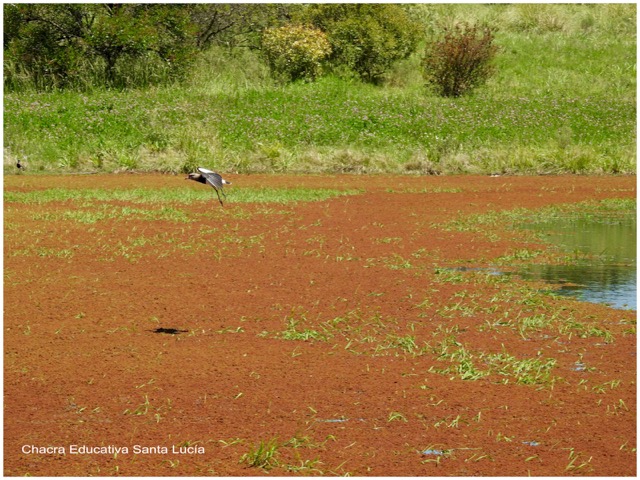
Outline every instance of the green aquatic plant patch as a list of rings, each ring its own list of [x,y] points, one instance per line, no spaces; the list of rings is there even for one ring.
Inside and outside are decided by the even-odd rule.
[[[4,191],[4,201],[8,203],[42,204],[53,202],[75,201],[80,202],[107,202],[114,201],[144,204],[165,203],[177,203],[186,204],[214,200],[214,192],[210,189],[142,189],[138,188],[114,190],[96,189],[75,189],[54,188],[42,190],[25,192]],[[320,201],[337,196],[359,194],[358,190],[313,189],[303,188],[236,188],[232,191],[227,190],[227,200],[230,204],[235,203],[285,203],[303,201]]]
[[[502,227],[512,231],[526,224],[541,224],[554,222],[560,219],[592,219],[604,222],[612,222],[636,215],[636,200],[632,198],[593,200],[571,204],[553,205],[537,209],[518,208],[504,211],[493,211],[485,213],[460,217],[435,226],[444,230],[449,231],[485,233],[494,237],[496,227]]]

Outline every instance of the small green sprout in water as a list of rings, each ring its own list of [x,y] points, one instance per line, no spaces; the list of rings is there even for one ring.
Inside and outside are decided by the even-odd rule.
[[[245,463],[250,467],[260,468],[268,470],[280,464],[275,457],[280,447],[276,437],[266,441],[262,441],[257,445],[253,445],[250,449],[248,453],[243,454],[238,463]]]
[[[391,412],[388,418],[388,422],[399,421],[407,422],[408,421],[406,417],[406,416],[399,412]]]

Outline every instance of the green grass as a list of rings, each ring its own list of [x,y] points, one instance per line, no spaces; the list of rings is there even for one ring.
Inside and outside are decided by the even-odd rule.
[[[252,445],[249,451],[241,456],[239,463],[243,463],[252,468],[259,468],[269,473],[272,469],[279,473],[283,472],[303,475],[326,476],[325,472],[318,468],[323,463],[318,458],[310,459],[303,458],[303,451],[323,449],[327,441],[333,437],[329,436],[322,442],[313,441],[310,437],[297,435],[286,442],[279,442],[277,436],[267,441],[261,441],[257,444]],[[330,474],[337,475],[332,470]]]
[[[301,330],[297,328],[301,320],[297,320],[289,317],[287,329],[279,333],[278,338],[295,341],[308,341],[313,340],[324,341],[328,341],[328,335],[322,333],[316,330],[310,329],[305,329]],[[304,316],[302,316],[302,320],[304,320]]]
[[[197,203],[209,204],[218,207],[217,199],[211,189],[122,189],[118,190],[53,188],[43,190],[27,192],[4,191],[4,202],[10,210],[10,204],[45,205],[55,202],[60,202],[70,208],[52,210],[42,209],[30,215],[33,220],[54,222],[62,220],[88,225],[110,220],[146,220],[151,221],[162,220],[180,223],[188,223],[197,221],[197,216],[180,207]],[[237,217],[249,217],[250,213],[230,208],[237,204],[255,203],[266,204],[285,204],[295,202],[321,201],[335,196],[357,194],[357,190],[344,190],[293,188],[287,189],[237,188],[228,193],[225,212]],[[142,207],[118,205],[112,202],[129,202]],[[230,243],[238,239],[229,239]]]
[[[132,189],[109,190],[101,189],[75,189],[53,188],[49,189],[27,192],[20,192],[4,191],[4,201],[8,203],[43,204],[54,202],[76,201],[88,204],[95,202],[123,201],[139,204],[159,204],[168,203],[191,204],[195,202],[218,202],[212,189],[142,189],[138,188]],[[336,196],[358,194],[357,190],[312,189],[304,188],[236,188],[232,190],[227,188],[227,204],[240,203],[286,203],[302,201],[321,201]]]
[[[221,169],[243,172],[546,173],[635,173],[636,141],[635,5],[444,5],[416,7],[429,29],[455,19],[484,20],[499,28],[495,41],[500,47],[497,75],[471,95],[457,99],[438,98],[426,91],[419,73],[421,51],[395,66],[384,86],[373,86],[329,76],[316,82],[278,86],[268,79],[258,57],[249,52],[238,58],[213,49],[197,62],[185,84],[143,90],[39,93],[5,93],[4,126],[6,172],[18,158],[26,163],[28,172],[82,170],[108,171],[145,170],[176,172],[187,170],[206,160]]]
[[[564,225],[577,224],[584,221],[609,225],[625,225],[636,216],[636,198],[621,198],[617,199],[589,200],[582,202],[547,206],[539,209],[516,208],[504,211],[491,211],[483,214],[469,215],[451,220],[434,226],[446,231],[469,232],[485,236],[493,242],[502,238],[500,230],[506,229],[510,236],[532,237],[543,241],[549,234],[549,226],[556,228],[559,221]],[[531,262],[539,257],[543,260],[548,260],[541,250],[517,249],[509,254],[498,259],[498,263],[510,265],[516,262]],[[439,280],[451,282],[462,281],[463,278],[458,271],[442,268],[436,270]],[[635,238],[629,237],[627,242],[635,242]],[[602,251],[606,251],[606,241],[602,246]]]
[[[630,172],[635,170],[635,101],[607,96],[565,98],[548,95],[495,97],[489,94],[454,99],[439,99],[411,90],[385,90],[363,85],[356,87],[336,79],[324,79],[313,85],[298,84],[265,92],[250,91],[236,97],[199,95],[184,90],[95,94],[85,102],[75,93],[41,94],[35,101],[32,95],[5,95],[5,144],[14,156],[27,158],[27,165],[49,168],[108,170],[139,169],[180,171],[212,157],[221,169],[242,171],[397,172],[427,169],[446,172]],[[170,104],[175,110],[166,114]]]
[[[32,219],[40,221],[50,221],[67,220],[85,224],[92,224],[106,220],[131,218],[137,220],[141,219],[148,220],[167,220],[177,222],[190,222],[192,220],[184,211],[168,207],[163,207],[159,209],[143,209],[127,207],[119,207],[111,205],[102,205],[97,209],[84,210],[76,209],[65,210],[53,213],[48,212],[38,213],[31,215]]]
[[[501,353],[491,353],[480,351],[473,351],[462,344],[452,334],[448,336],[431,346],[432,353],[436,355],[438,360],[449,362],[449,366],[445,368],[438,368],[431,366],[428,371],[434,373],[445,375],[463,380],[474,381],[490,376],[496,381],[507,384],[512,381],[518,384],[527,385],[536,385],[547,386],[552,385],[559,379],[551,374],[558,361],[552,358],[537,357],[520,359],[503,350]]]
[[[262,441],[257,445],[253,445],[249,452],[242,456],[239,463],[245,463],[250,467],[260,468],[268,470],[278,465],[279,463],[276,457],[277,452],[280,447],[276,438],[273,438],[266,442]]]

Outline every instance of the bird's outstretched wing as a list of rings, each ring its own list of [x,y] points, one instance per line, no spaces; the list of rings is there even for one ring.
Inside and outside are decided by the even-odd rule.
[[[218,189],[223,189],[223,180],[220,174],[204,168],[198,166],[198,171],[202,174],[210,185],[217,190]]]

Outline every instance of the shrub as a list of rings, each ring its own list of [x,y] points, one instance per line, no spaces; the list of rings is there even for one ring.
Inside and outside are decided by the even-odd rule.
[[[94,85],[103,85],[120,88],[144,86],[183,77],[194,57],[195,49],[193,27],[189,22],[188,10],[179,5],[157,4],[26,4],[8,4],[3,12],[4,26],[5,88],[27,88],[29,83],[37,90],[70,88],[87,89]]]
[[[336,67],[346,67],[356,73],[362,80],[374,83],[379,81],[396,61],[406,58],[414,52],[420,35],[420,26],[410,19],[402,6],[390,4],[311,4],[303,13],[304,19],[326,32],[333,51],[331,58],[332,64]]]
[[[494,72],[493,60],[497,52],[497,46],[493,45],[494,35],[489,27],[480,27],[463,23],[446,29],[442,38],[434,42],[427,44],[423,61],[423,74],[426,80],[436,91],[439,95],[449,97],[457,97],[484,83]]]
[[[326,36],[321,30],[301,25],[286,25],[282,27],[265,29],[262,39],[262,50],[273,73],[290,81],[302,79],[310,81],[318,77],[322,71],[322,62],[331,52],[331,48]]]

